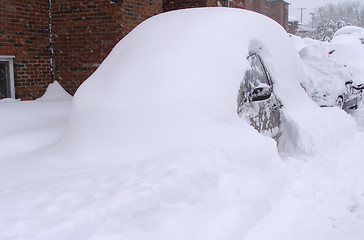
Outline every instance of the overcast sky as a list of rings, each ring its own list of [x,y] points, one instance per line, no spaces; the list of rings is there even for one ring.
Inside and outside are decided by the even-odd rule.
[[[306,8],[303,12],[303,23],[306,24],[310,22],[310,17],[309,13],[313,12],[315,8],[325,5],[329,3],[340,3],[354,1],[359,1],[357,0],[284,0],[290,3],[289,15],[296,18],[300,19],[300,10],[297,8]],[[362,4],[364,4],[364,0],[360,0]]]

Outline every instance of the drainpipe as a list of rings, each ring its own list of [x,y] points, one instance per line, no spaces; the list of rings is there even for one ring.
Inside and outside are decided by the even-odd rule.
[[[52,20],[52,0],[49,0],[49,42],[50,58],[50,62],[51,78],[52,83],[54,80],[54,54],[53,37]]]

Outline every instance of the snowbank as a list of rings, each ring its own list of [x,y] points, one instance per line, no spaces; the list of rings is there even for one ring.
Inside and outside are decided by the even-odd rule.
[[[0,101],[0,130],[0,144],[2,149],[0,152],[0,159],[25,154],[36,150],[41,149],[54,143],[62,136],[67,126],[71,105],[71,101],[44,102],[39,101]]]
[[[289,34],[289,36],[297,50],[298,51],[299,51],[306,47],[307,45],[301,37],[291,34]]]

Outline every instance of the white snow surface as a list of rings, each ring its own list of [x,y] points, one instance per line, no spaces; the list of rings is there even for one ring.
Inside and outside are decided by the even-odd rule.
[[[363,143],[362,113],[358,112],[356,126],[353,117],[336,108],[318,108],[299,85],[306,76],[299,56],[286,33],[276,22],[258,14],[238,9],[212,8],[171,12],[154,17],[141,24],[119,43],[100,67],[78,90],[73,100],[57,101],[0,102],[0,139],[3,149],[0,155],[0,228],[0,239],[103,239],[159,239],[198,239],[202,240],[251,239],[299,239],[319,233],[320,240],[348,234],[354,240],[360,240],[364,233],[363,170],[362,154],[358,152]],[[282,134],[278,150],[275,141],[258,133],[236,113],[238,90],[248,64],[246,57],[253,51],[260,54],[274,81],[274,90],[283,105]]]
[[[352,35],[358,38],[359,39],[364,38],[364,28],[355,26],[344,26],[335,32],[334,37],[336,37],[340,35]]]
[[[64,90],[58,81],[54,81],[54,82],[50,84],[47,88],[45,93],[39,98],[38,97],[37,101],[54,101],[71,100],[72,98],[72,96]]]
[[[335,36],[330,42],[330,43],[339,44],[361,44],[361,41],[356,36],[352,35],[337,35],[339,36]]]

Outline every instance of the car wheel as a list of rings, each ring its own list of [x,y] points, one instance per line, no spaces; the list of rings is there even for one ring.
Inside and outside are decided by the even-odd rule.
[[[339,96],[336,101],[336,106],[337,106],[341,109],[343,109],[343,103],[344,105],[343,97],[341,96]]]

